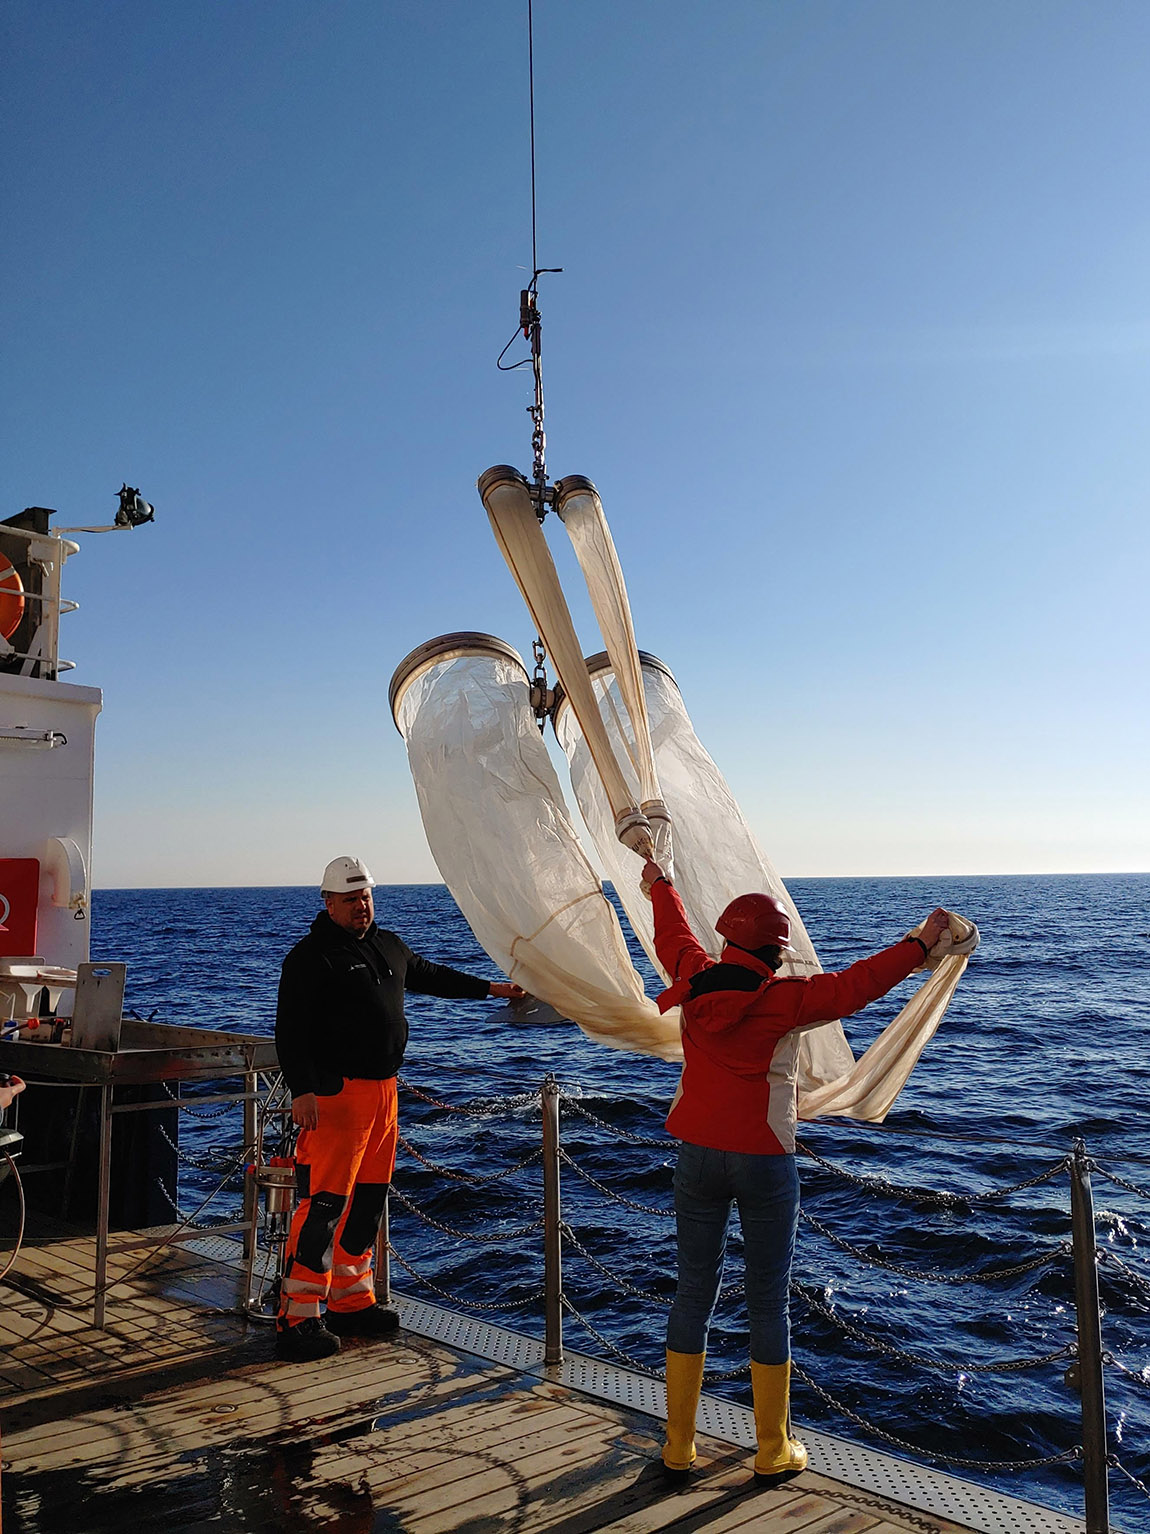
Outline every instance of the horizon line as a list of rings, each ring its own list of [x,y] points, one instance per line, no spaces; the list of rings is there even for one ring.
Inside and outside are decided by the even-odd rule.
[[[989,873],[865,874],[781,875],[783,882],[797,881],[812,882],[847,880],[976,879],[1140,877],[1150,877],[1150,869],[1126,870],[1021,871]],[[270,889],[300,890],[313,889],[318,893],[320,886],[313,884],[155,884],[92,886],[92,893],[174,890]],[[379,881],[373,887],[377,889],[426,888],[447,888],[443,880],[412,880],[387,883]],[[609,880],[603,880],[603,884],[614,884]]]

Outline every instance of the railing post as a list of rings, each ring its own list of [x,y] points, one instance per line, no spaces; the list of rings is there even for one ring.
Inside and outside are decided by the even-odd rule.
[[[562,1296],[560,1209],[560,1172],[559,1086],[553,1074],[548,1074],[541,1088],[543,1131],[544,1270],[545,1338],[545,1365],[560,1365],[563,1360],[562,1335]]]
[[[1096,1236],[1089,1164],[1085,1143],[1080,1139],[1075,1141],[1070,1166],[1072,1238],[1077,1329],[1077,1380],[1081,1399],[1086,1534],[1109,1534],[1106,1426]]]
[[[390,1272],[390,1251],[389,1200],[385,1196],[375,1247],[375,1287],[377,1303],[388,1307],[391,1303]]]
[[[244,1155],[255,1166],[262,1164],[262,1118],[259,1114],[257,1098],[259,1087],[258,1073],[244,1073],[244,1097],[242,1109]],[[254,1176],[244,1176],[242,1217],[247,1225],[243,1239],[243,1256],[248,1262],[248,1297],[250,1292],[257,1231],[256,1210],[258,1203],[258,1190]]]

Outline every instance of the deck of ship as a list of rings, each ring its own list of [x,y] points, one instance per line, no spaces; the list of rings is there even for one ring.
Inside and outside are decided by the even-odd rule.
[[[94,1534],[130,1523],[137,1531],[266,1533],[513,1530],[565,1534],[775,1530],[819,1534],[955,1534],[988,1526],[985,1517],[962,1523],[874,1491],[811,1471],[780,1489],[753,1489],[748,1450],[706,1435],[699,1438],[699,1468],[688,1487],[667,1492],[656,1462],[662,1432],[656,1416],[635,1407],[621,1370],[604,1392],[602,1363],[577,1359],[560,1374],[505,1361],[516,1335],[487,1327],[486,1357],[476,1350],[477,1324],[401,1297],[406,1327],[394,1340],[346,1343],[339,1357],[303,1367],[274,1361],[270,1329],[246,1322],[237,1312],[239,1273],[203,1250],[169,1248],[140,1264],[139,1251],[111,1256],[112,1274],[131,1276],[110,1290],[106,1331],[91,1326],[94,1241],[63,1237],[23,1249],[12,1275],[19,1287],[0,1288],[3,1527],[7,1534]],[[1001,1499],[990,1528],[1065,1531],[1081,1525],[1033,1506]],[[592,1394],[570,1384],[590,1372]]]

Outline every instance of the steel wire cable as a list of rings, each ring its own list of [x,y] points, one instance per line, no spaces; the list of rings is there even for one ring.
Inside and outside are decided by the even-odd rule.
[[[884,1340],[840,1316],[798,1283],[792,1283],[791,1293],[798,1296],[818,1315],[853,1339],[886,1356],[921,1367],[949,1373],[1011,1373],[1042,1366],[1075,1356],[1077,1347],[1071,1342],[1045,1355],[989,1363],[955,1362],[914,1354]]]
[[[20,1252],[23,1242],[26,1219],[26,1205],[22,1180],[13,1157],[7,1150],[3,1154],[14,1182],[17,1192],[19,1207],[18,1227],[14,1247],[0,1274],[0,1281],[3,1281],[11,1270]]]
[[[896,1437],[859,1415],[824,1389],[800,1366],[792,1359],[792,1371],[827,1405],[835,1411],[878,1439],[917,1456],[964,1468],[988,1471],[1015,1471],[1041,1468],[1082,1458],[1083,1451],[1080,1445],[1054,1455],[1020,1460],[985,1460],[951,1455]]]
[[[489,1312],[522,1310],[531,1305],[538,1304],[544,1297],[544,1289],[542,1285],[526,1297],[516,1301],[486,1302],[465,1299],[443,1288],[422,1274],[402,1256],[393,1244],[389,1243],[388,1252],[412,1278],[431,1291],[451,1303],[466,1309]]]
[[[974,1273],[946,1274],[940,1271],[909,1268],[866,1252],[835,1234],[813,1216],[800,1209],[800,1219],[839,1248],[862,1262],[914,1280],[955,1285],[970,1283],[988,1283],[1026,1273],[1050,1264],[1058,1257],[1069,1253],[1071,1249],[1069,1242],[1063,1242],[1051,1251],[1021,1263],[998,1269]]]
[[[509,1177],[542,1159],[542,1147],[536,1148],[514,1166],[487,1176],[478,1176],[445,1167],[432,1161],[423,1155],[402,1135],[398,1135],[398,1144],[416,1160],[433,1172],[450,1180],[459,1182],[472,1186],[479,1186],[499,1181]]]
[[[425,1209],[393,1186],[389,1196],[397,1201],[428,1226],[455,1239],[474,1242],[480,1244],[502,1244],[534,1233],[543,1228],[544,1221],[542,1217],[531,1224],[506,1231],[488,1235],[462,1231],[444,1223],[427,1213]]]
[[[675,1216],[674,1210],[641,1204],[611,1190],[584,1169],[564,1150],[560,1148],[559,1155],[560,1161],[567,1165],[582,1179],[611,1201],[617,1202],[634,1211],[672,1220]]]
[[[1070,1164],[1070,1157],[1065,1157],[1033,1177],[1012,1185],[979,1193],[960,1194],[910,1185],[899,1185],[884,1177],[855,1173],[826,1160],[801,1141],[796,1141],[796,1148],[828,1172],[877,1196],[900,1197],[919,1202],[927,1202],[950,1208],[995,1201],[1040,1184],[1067,1170]]]

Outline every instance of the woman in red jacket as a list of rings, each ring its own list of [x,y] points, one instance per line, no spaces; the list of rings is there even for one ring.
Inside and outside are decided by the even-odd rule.
[[[714,925],[726,942],[717,964],[694,936],[678,894],[657,865],[649,861],[642,872],[653,901],[656,951],[673,984],[657,999],[661,1012],[681,1004],[684,1071],[666,1126],[681,1143],[674,1183],[678,1246],[678,1285],[668,1324],[666,1367],[668,1414],[663,1464],[670,1478],[685,1478],[695,1458],[694,1424],[702,1383],[707,1334],[722,1276],[731,1205],[737,1202],[743,1232],[756,1437],[755,1481],[772,1486],[807,1467],[807,1450],[789,1435],[789,1284],[799,1206],[799,1187],[794,1155],[798,1045],[802,1031],[853,1014],[883,995],[918,968],[949,922],[945,910],[931,912],[919,937],[903,940],[841,972],[801,977],[776,976],[791,935],[786,907],[771,895],[746,894],[731,902]]]

